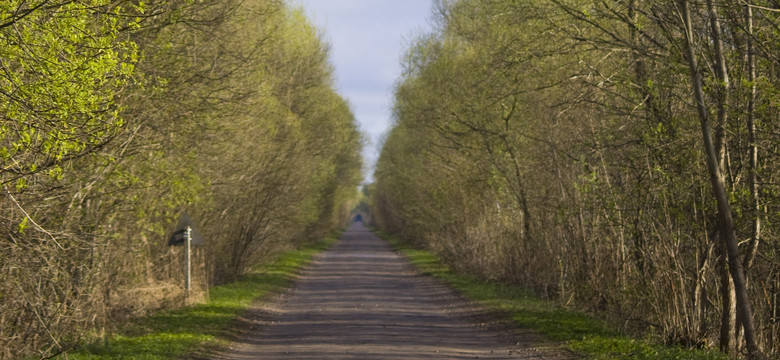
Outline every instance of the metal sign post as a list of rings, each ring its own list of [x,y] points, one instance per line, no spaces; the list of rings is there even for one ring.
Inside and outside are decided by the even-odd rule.
[[[187,226],[185,233],[185,248],[186,266],[185,289],[188,295],[190,291],[191,287],[191,249],[192,237],[191,235],[192,231],[191,227]]]
[[[186,214],[183,214],[178,224],[170,238],[168,244],[170,246],[185,246],[185,257],[186,267],[184,271],[185,279],[185,286],[186,294],[189,296],[191,285],[192,272],[191,267],[192,246],[199,246],[204,244],[203,238],[190,219]]]

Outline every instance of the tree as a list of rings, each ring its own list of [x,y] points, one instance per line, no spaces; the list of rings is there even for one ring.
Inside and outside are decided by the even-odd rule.
[[[690,6],[687,0],[681,0],[680,4],[683,23],[686,30],[685,39],[685,55],[690,69],[692,86],[698,115],[700,121],[704,147],[706,155],[712,189],[718,204],[720,230],[728,252],[729,267],[734,284],[737,300],[737,307],[746,338],[749,358],[757,359],[762,357],[756,341],[751,307],[746,288],[744,272],[737,243],[737,239],[732,216],[732,211],[726,191],[725,184],[712,136],[704,96],[702,81],[695,50],[695,44]],[[722,53],[722,47],[719,36],[719,23],[715,20],[712,25],[716,30],[714,34],[719,80],[727,86],[728,82],[725,70],[725,58]],[[708,0],[708,7],[710,12],[714,11],[712,0]],[[727,100],[721,95],[722,102]],[[720,108],[726,105],[721,103]]]
[[[340,227],[348,220],[346,206],[356,194],[361,168],[359,156],[361,138],[347,103],[333,91],[326,45],[300,12],[276,0],[228,1],[93,1],[13,1],[0,4],[1,86],[5,100],[0,101],[0,151],[3,194],[0,215],[0,308],[0,358],[38,355],[45,358],[67,351],[95,334],[112,332],[114,324],[157,309],[200,301],[209,285],[237,278],[280,249],[292,247]],[[180,214],[189,213],[206,239],[203,249],[196,252],[195,286],[188,295],[182,289],[181,251],[166,242]]]
[[[377,225],[437,251],[457,269],[488,278],[497,278],[583,308],[597,311],[629,333],[655,336],[672,345],[709,346],[718,343],[719,327],[727,334],[720,341],[724,352],[776,353],[774,307],[772,280],[765,280],[779,266],[766,213],[777,198],[769,179],[776,166],[774,123],[770,112],[777,85],[775,43],[776,16],[771,4],[706,3],[691,5],[691,21],[686,27],[679,2],[589,1],[514,2],[512,0],[442,2],[435,14],[436,31],[419,36],[404,59],[405,71],[396,89],[395,126],[386,139],[375,175],[372,210]],[[690,102],[696,72],[701,86],[701,96]],[[713,158],[723,182],[712,181]],[[689,39],[698,68],[689,66]],[[731,281],[742,294],[732,303]],[[730,235],[733,249],[720,251]],[[705,134],[711,135],[711,147],[702,146]],[[752,286],[738,285],[740,273]],[[738,302],[740,319],[731,320]],[[760,16],[749,15],[747,9],[761,12]],[[702,131],[703,118],[710,129]]]

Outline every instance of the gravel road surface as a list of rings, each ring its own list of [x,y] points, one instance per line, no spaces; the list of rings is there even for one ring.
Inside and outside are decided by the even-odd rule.
[[[469,304],[433,278],[418,274],[404,258],[393,251],[387,243],[376,236],[360,223],[354,223],[343,235],[340,241],[327,251],[317,256],[297,281],[293,290],[273,304],[259,306],[244,317],[243,321],[248,329],[236,342],[218,358],[223,359],[441,359],[559,359],[557,355],[550,355],[533,347],[538,337],[531,334],[508,330],[494,322],[486,321],[473,304]]]

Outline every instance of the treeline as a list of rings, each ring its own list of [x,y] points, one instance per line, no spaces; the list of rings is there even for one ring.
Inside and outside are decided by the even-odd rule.
[[[181,215],[189,214],[206,243],[195,250],[193,298],[203,297],[208,285],[234,280],[277,250],[315,239],[347,222],[361,178],[361,138],[348,105],[334,90],[327,45],[301,12],[280,0],[131,1],[123,0],[13,0],[0,2],[0,295],[0,358],[47,357],[69,349],[87,336],[101,336],[124,318],[183,303],[182,248],[168,246],[168,240]]]
[[[728,1],[698,1],[461,0],[440,2],[434,15],[434,32],[417,37],[404,60],[405,71],[395,90],[395,125],[387,137],[376,170],[372,196],[373,216],[378,226],[438,252],[459,270],[525,287],[562,304],[599,313],[626,332],[677,345],[713,348],[754,359],[780,356],[780,62],[780,3],[774,0]]]

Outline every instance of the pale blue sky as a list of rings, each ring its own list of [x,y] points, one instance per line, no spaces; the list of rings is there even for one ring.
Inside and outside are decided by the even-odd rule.
[[[430,31],[428,20],[431,14],[432,0],[293,0],[293,4],[304,6],[310,19],[323,31],[325,38],[331,46],[331,59],[335,68],[336,86],[341,95],[349,101],[355,116],[362,130],[370,140],[363,152],[370,172],[366,176],[370,178],[377,155],[380,138],[387,131],[391,118],[392,96],[392,88],[401,71],[400,60],[410,40],[420,33]]]

